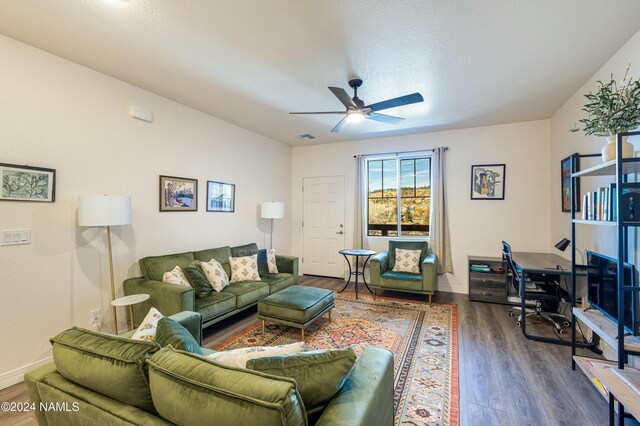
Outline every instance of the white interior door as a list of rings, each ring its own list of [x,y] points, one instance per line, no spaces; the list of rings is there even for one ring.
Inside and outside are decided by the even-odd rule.
[[[303,273],[308,274],[342,278],[344,274],[344,257],[337,252],[345,248],[345,201],[344,176],[337,176],[333,177],[325,177],[303,178]]]

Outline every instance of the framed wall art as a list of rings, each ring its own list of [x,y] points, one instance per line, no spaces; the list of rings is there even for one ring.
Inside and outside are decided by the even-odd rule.
[[[184,178],[169,176],[160,176],[160,212],[175,211],[197,211],[198,200],[197,195],[198,184],[197,179]]]
[[[235,206],[235,184],[226,183],[214,181],[207,181],[207,212],[234,212]]]
[[[505,174],[506,164],[487,164],[485,165],[471,165],[471,200],[504,200],[505,188]]]
[[[56,173],[55,169],[16,165],[0,163],[0,175],[2,179],[2,187],[0,193],[0,200],[5,201],[55,202]]]
[[[562,207],[562,212],[571,212],[571,174],[577,171],[579,167],[579,158],[576,158],[572,169],[572,166],[571,156],[561,160],[561,185]],[[580,193],[579,178],[576,178],[576,194],[574,194],[574,207],[576,212],[580,212]]]

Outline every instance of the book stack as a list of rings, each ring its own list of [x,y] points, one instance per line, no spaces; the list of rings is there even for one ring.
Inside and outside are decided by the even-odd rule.
[[[489,265],[483,264],[471,264],[470,269],[471,271],[480,272],[491,272]]]
[[[581,219],[585,220],[600,221],[613,221],[617,220],[616,216],[617,206],[615,184],[613,184],[609,187],[600,187],[595,191],[584,194],[583,199],[583,206],[581,215]]]

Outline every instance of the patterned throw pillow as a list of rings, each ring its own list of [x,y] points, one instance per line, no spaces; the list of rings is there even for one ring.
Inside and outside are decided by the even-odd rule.
[[[255,255],[240,257],[230,257],[231,275],[230,283],[234,283],[244,281],[261,281],[259,274],[257,262],[257,254],[253,254]]]
[[[259,347],[250,347],[216,352],[212,354],[208,355],[209,358],[226,365],[241,368],[246,368],[246,364],[248,360],[258,358],[281,355],[291,354],[304,351],[306,347],[304,342],[297,342],[295,343],[277,346]]]
[[[220,292],[223,288],[229,285],[229,279],[223,267],[219,262],[212,258],[209,262],[201,262],[200,266],[205,276],[209,282],[211,286],[216,292]]]
[[[393,269],[394,272],[406,272],[419,274],[420,272],[419,266],[421,253],[421,250],[408,250],[396,248],[396,260],[395,265]]]
[[[163,316],[156,308],[152,307],[136,331],[132,336],[131,339],[136,340],[151,341],[155,341],[157,326],[158,322]]]
[[[173,270],[164,273],[163,278],[163,282],[181,285],[191,287],[184,273],[180,267],[176,266]]]
[[[271,249],[267,251],[267,261],[268,265],[269,273],[274,274],[275,274],[279,273],[276,262],[276,258],[275,249]]]

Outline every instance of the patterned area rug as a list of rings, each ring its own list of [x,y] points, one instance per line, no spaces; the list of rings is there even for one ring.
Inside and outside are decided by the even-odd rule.
[[[344,292],[336,295],[335,307],[332,311],[332,321],[325,315],[306,330],[305,339],[308,350],[338,348],[352,346],[359,355],[365,347],[374,346],[388,349],[394,353],[394,379],[395,383],[394,402],[396,425],[459,425],[459,404],[456,305],[418,302],[392,298],[361,295],[357,301],[354,293]],[[300,340],[300,330],[267,322],[265,334],[261,333],[261,322],[214,349],[222,350],[253,346],[268,346],[292,343]]]

